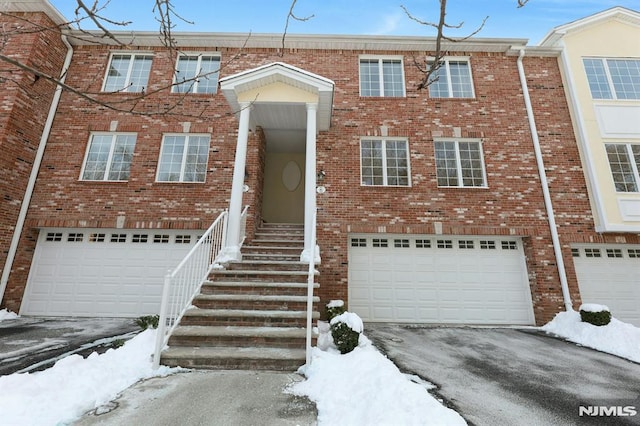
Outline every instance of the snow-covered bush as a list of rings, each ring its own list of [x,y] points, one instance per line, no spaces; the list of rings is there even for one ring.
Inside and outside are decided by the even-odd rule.
[[[586,322],[596,326],[603,326],[609,324],[611,320],[611,314],[608,307],[604,305],[592,304],[582,304],[579,309],[582,322]]]
[[[349,312],[345,312],[335,317],[330,321],[330,326],[331,334],[335,345],[342,355],[351,352],[358,346],[360,337],[363,330],[363,323],[361,319],[357,314]]]
[[[330,321],[335,317],[344,313],[346,310],[344,306],[344,302],[341,300],[331,300],[326,306],[326,310],[327,320]]]

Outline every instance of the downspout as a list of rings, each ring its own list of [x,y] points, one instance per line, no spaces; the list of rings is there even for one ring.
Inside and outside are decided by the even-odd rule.
[[[0,303],[3,300],[11,269],[14,261],[22,231],[32,196],[33,191],[53,122],[62,92],[62,86],[58,84],[56,88],[40,140],[23,200],[22,201],[20,211],[9,248],[5,264],[0,281]],[[60,77],[59,82],[64,83],[73,54],[73,49],[66,36],[62,33],[61,40],[67,48],[67,52]]]
[[[541,148],[529,93],[523,64],[523,60],[525,53],[524,49],[520,49],[519,55],[517,61],[517,65],[520,79],[532,137],[538,170],[542,188],[547,216],[550,228],[553,245],[561,286],[566,311],[573,311],[571,299],[566,276],[566,272],[561,251],[561,246],[557,229],[554,212],[544,165]]]

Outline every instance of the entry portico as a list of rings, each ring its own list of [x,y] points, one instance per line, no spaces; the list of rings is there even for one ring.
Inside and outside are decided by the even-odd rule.
[[[301,254],[301,261],[309,261],[314,251],[311,229],[313,225],[313,216],[316,209],[316,136],[318,131],[328,130],[331,122],[334,82],[328,79],[281,62],[276,62],[220,79],[221,91],[234,111],[239,117],[239,125],[229,210],[226,250],[221,257],[226,261],[242,261],[240,243],[242,202],[249,130],[259,126],[266,132],[287,132],[291,134],[301,134],[305,142],[304,193],[304,248]]]

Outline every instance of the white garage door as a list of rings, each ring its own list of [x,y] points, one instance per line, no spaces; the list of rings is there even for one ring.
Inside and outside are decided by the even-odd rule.
[[[515,238],[384,235],[349,235],[349,310],[354,311],[366,321],[430,323],[506,324],[534,324],[534,318],[525,260],[521,241]]]
[[[196,241],[197,235],[191,231],[99,229],[42,229],[39,236],[20,313],[24,315],[132,317],[158,313],[164,277],[169,269],[176,267],[178,263],[188,252]]]
[[[574,264],[581,296],[583,303],[594,303],[607,305],[610,309],[613,316],[622,321],[640,326],[640,246],[636,245],[605,244],[599,245],[589,244],[591,245],[573,245],[572,248]]]

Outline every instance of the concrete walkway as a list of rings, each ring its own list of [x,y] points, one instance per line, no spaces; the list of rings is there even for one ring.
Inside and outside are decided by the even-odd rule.
[[[155,378],[143,381],[129,388],[118,398],[108,405],[86,415],[73,425],[77,426],[108,425],[119,426],[124,425],[157,426],[190,425],[277,426],[297,425],[304,426],[317,424],[317,412],[314,404],[307,399],[282,392],[289,385],[303,379],[299,374],[291,373],[252,371],[226,371],[197,371],[177,374],[163,378]]]

